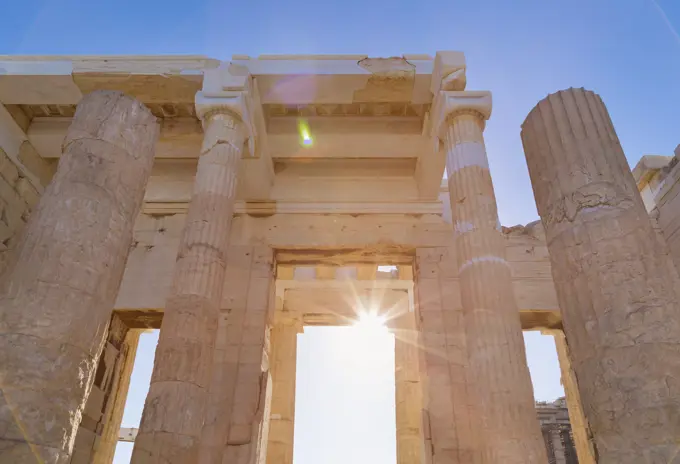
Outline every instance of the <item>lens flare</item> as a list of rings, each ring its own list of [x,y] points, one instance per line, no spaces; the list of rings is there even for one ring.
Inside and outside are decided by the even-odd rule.
[[[366,311],[359,314],[359,319],[355,322],[354,327],[361,330],[363,332],[369,332],[376,333],[387,332],[386,322],[387,322],[386,318],[382,316],[378,315],[377,311]]]
[[[311,146],[313,143],[313,138],[312,138],[308,123],[305,120],[301,119],[298,122],[298,129],[300,136],[301,144],[304,146]]]

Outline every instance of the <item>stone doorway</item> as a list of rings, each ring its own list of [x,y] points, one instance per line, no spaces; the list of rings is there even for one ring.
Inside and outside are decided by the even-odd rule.
[[[270,365],[272,380],[272,397],[266,462],[292,464],[294,447],[297,350],[300,332],[307,328],[354,325],[364,317],[368,326],[384,322],[388,332],[394,335],[394,411],[396,430],[397,463],[419,464],[423,462],[422,403],[418,341],[414,308],[412,266],[380,266],[375,263],[340,267],[324,266],[277,266],[276,302],[271,333],[271,352]]]

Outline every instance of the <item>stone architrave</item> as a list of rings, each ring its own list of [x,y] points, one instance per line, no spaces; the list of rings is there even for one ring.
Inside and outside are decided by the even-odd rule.
[[[584,411],[592,432],[599,463],[670,463],[679,460],[680,414],[680,314],[678,276],[664,244],[657,240],[606,108],[598,95],[590,91],[572,88],[549,95],[530,112],[522,126],[522,139],[537,204],[546,232],[553,276]]]
[[[238,172],[246,137],[246,129],[242,119],[243,95],[237,92],[234,97],[212,98],[199,91],[196,97],[197,116],[203,121],[204,137],[185,226],[180,244],[171,292],[166,304],[150,387],[132,457],[133,464],[164,462],[188,464],[198,462],[201,435],[204,424],[219,311],[224,283],[229,237],[233,215]]]
[[[156,119],[142,103],[119,92],[98,91],[85,96],[80,103],[63,144],[63,153],[56,173],[32,214],[15,253],[0,282],[0,462],[25,463],[68,463],[83,409],[90,391],[132,241],[133,225],[140,209],[153,162],[155,145],[158,135]]]
[[[495,197],[483,137],[483,129],[491,111],[491,94],[487,92],[440,91],[436,105],[439,121],[436,135],[445,142],[449,190],[454,226],[454,243],[459,266],[459,282],[466,329],[469,367],[474,385],[479,397],[486,444],[485,449],[485,460],[507,464],[544,464],[547,459],[544,444],[534,408],[533,388],[527,364],[519,312],[513,290],[510,269],[505,257],[505,244],[500,228]]]

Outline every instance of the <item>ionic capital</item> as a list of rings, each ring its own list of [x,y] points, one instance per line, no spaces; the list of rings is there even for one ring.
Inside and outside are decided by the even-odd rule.
[[[197,117],[202,121],[205,131],[210,123],[220,121],[226,130],[232,129],[238,132],[243,131],[248,144],[250,156],[255,157],[257,149],[258,124],[257,119],[260,114],[260,106],[253,80],[247,71],[240,67],[225,63],[218,68],[205,70],[202,90],[195,95],[195,106]]]
[[[433,106],[432,115],[432,123],[431,127],[432,135],[442,139],[447,126],[454,123],[456,118],[465,115],[471,115],[479,119],[482,129],[485,122],[491,115],[492,103],[491,93],[487,91],[470,91],[466,92],[450,91],[440,91]]]

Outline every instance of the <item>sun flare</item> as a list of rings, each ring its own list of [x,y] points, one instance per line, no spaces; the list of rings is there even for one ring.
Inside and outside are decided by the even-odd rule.
[[[355,328],[367,333],[369,332],[374,333],[387,333],[387,328],[386,324],[387,320],[386,317],[380,315],[375,311],[365,311],[361,313],[360,312],[358,320],[354,324]]]

